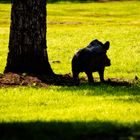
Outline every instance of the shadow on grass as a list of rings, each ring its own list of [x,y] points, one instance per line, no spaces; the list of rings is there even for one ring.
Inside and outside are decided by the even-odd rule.
[[[5,123],[0,123],[0,130],[1,134],[0,136],[0,140],[24,140],[28,139],[33,140],[130,140],[128,139],[139,140],[140,138],[140,123],[134,124],[135,125],[125,124],[121,124],[110,122],[93,121],[91,122],[58,122],[52,121],[54,122],[25,122]]]
[[[93,84],[89,84],[87,80],[88,79],[82,78],[80,79],[81,83],[80,85],[76,86],[73,81],[72,77],[69,75],[56,75],[56,77],[54,76],[50,78],[46,77],[40,78],[42,81],[48,84],[50,84],[60,86],[60,88],[56,90],[61,91],[69,91],[73,92],[78,91],[83,91],[83,93],[87,91],[89,96],[100,95],[112,95],[119,96],[128,95],[133,95],[135,96],[140,95],[140,81],[138,80],[132,79],[114,78],[107,79],[105,83],[101,83],[98,78],[96,78],[94,83]]]
[[[126,95],[130,96],[128,95],[133,95],[135,96],[140,95],[140,86],[138,85],[133,85],[129,86],[121,85],[114,86],[107,83],[106,84],[100,83],[96,83],[92,85],[90,85],[88,83],[82,84],[80,85],[82,86],[69,86],[61,87],[57,90],[68,91],[81,91],[85,92],[83,91],[87,92],[86,91],[89,93],[85,95],[93,96],[96,95],[96,96],[100,95],[98,96],[103,95],[110,95],[121,96]]]
[[[36,75],[42,82],[55,85],[66,86],[74,86],[75,84],[73,79],[71,75],[72,74],[68,74],[62,75],[55,74],[53,75]],[[136,85],[140,82],[137,78],[137,81],[136,79],[132,79],[116,78],[110,78],[103,83],[99,82],[99,78],[95,78],[94,80],[96,81],[91,85],[96,86],[101,85],[105,84],[103,85],[118,86],[123,86],[130,87],[134,85]],[[80,78],[80,82],[81,84],[85,84],[88,83],[87,79],[85,77],[81,77],[83,78]]]

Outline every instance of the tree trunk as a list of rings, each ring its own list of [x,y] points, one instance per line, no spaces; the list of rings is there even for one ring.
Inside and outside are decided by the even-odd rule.
[[[48,57],[46,47],[46,0],[13,0],[11,15],[10,40],[9,38],[9,51],[7,59],[7,64],[5,68],[5,73],[8,72],[22,73],[43,74],[49,74],[49,75],[53,74],[53,72],[50,65],[48,61]]]

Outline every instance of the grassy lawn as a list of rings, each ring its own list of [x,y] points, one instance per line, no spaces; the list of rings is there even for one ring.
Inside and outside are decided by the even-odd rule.
[[[93,85],[83,84],[77,87],[73,86],[69,87],[65,86],[48,86],[48,88],[30,87],[22,87],[0,88],[0,130],[1,134],[0,139],[23,139],[27,138],[34,139],[45,139],[49,140],[56,139],[66,140],[77,139],[83,140],[88,139],[101,139],[138,140],[140,136],[140,83],[132,86],[113,86],[102,84]],[[47,21],[48,26],[47,33],[47,41],[49,60],[52,67],[55,73],[62,74],[71,73],[71,60],[75,52],[79,49],[86,46],[92,40],[96,38],[104,42],[108,40],[111,42],[111,46],[108,55],[111,60],[112,65],[105,70],[105,78],[119,78],[132,79],[136,76],[140,77],[140,13],[140,1],[124,2],[91,3],[67,3],[47,4],[47,10],[48,14]],[[10,4],[0,4],[0,73],[2,73],[5,67],[8,48],[10,17]],[[60,63],[52,63],[55,61],[60,61]],[[98,77],[97,72],[93,76]],[[83,73],[79,76],[85,76]]]

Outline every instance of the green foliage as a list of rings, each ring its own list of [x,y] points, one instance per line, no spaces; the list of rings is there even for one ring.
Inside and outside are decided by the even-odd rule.
[[[8,139],[9,137],[12,139],[23,139],[27,138],[34,139],[46,139],[80,139],[90,139],[93,137],[96,139],[103,139],[107,137],[108,139],[119,138],[117,139],[137,140],[140,135],[140,112],[139,108],[140,104],[140,96],[139,94],[140,88],[139,84],[131,86],[111,86],[102,84],[100,85],[92,85],[84,84],[77,87],[73,86],[69,87],[49,86],[48,88],[22,87],[0,88],[0,132],[2,132],[0,139]],[[54,72],[61,74],[71,73],[71,60],[74,52],[81,48],[86,46],[91,40],[96,38],[104,42],[108,39],[111,43],[111,46],[108,55],[112,62],[112,65],[105,70],[105,78],[127,78],[133,79],[136,75],[140,78],[140,48],[139,50],[140,42],[140,19],[140,15],[138,11],[140,11],[140,1],[135,1],[133,2],[119,2],[97,3],[69,3],[47,4],[48,12],[47,22],[48,24],[47,41],[49,60]],[[8,4],[0,4],[0,73],[2,73],[5,67],[8,48],[9,31],[10,21],[10,10],[11,6]],[[57,61],[61,63],[53,63]],[[22,132],[26,132],[24,136]],[[96,78],[98,75],[94,74]],[[85,76],[82,73],[81,76]],[[17,136],[17,131],[19,132]]]

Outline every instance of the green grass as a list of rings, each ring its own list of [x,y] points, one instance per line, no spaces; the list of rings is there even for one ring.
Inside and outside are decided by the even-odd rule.
[[[139,106],[140,100],[139,93],[140,87],[132,87],[128,88],[122,87],[114,87],[116,88],[111,87],[101,86],[102,87],[96,86],[90,86],[86,85],[81,87],[49,87],[48,89],[38,88],[37,89],[26,87],[16,88],[12,88],[5,89],[5,93],[3,93],[3,89],[0,90],[1,109],[0,119],[7,122],[14,121],[37,121],[35,120],[44,121],[53,121],[51,120],[60,121],[72,121],[70,120],[76,121],[80,120],[81,121],[90,121],[94,120],[103,121],[112,121],[122,123],[136,123],[140,121],[139,115],[140,116]]]
[[[103,3],[71,4],[72,5],[66,4],[49,4],[48,7],[48,47],[50,62],[53,60],[59,60],[62,62],[59,65],[53,64],[52,65],[56,73],[67,73],[71,72],[71,60],[73,55],[78,49],[83,47],[87,45],[90,41],[96,38],[104,42],[108,40],[112,43],[108,54],[112,62],[112,66],[107,69],[106,74],[110,77],[127,77],[132,78],[136,75],[140,76],[139,72],[140,62],[139,64],[140,59],[139,50],[140,40],[139,42],[140,32],[139,28],[140,26],[140,19],[139,21],[140,16],[138,12],[140,10],[139,6],[140,2],[114,2],[110,3]]]
[[[136,86],[132,87],[108,87],[104,85],[100,86],[94,86],[84,85],[80,87],[59,87],[51,86],[46,89],[42,88],[25,87],[15,88],[0,89],[0,122],[0,129],[4,137],[1,136],[1,138],[6,139],[9,137],[19,139],[26,139],[24,138],[34,139],[32,138],[39,139],[41,135],[44,139],[70,139],[81,139],[86,140],[89,136],[89,138],[106,139],[114,139],[114,137],[119,139],[123,138],[128,139],[137,139],[140,135],[140,113],[139,109],[140,101],[139,90],[140,92],[140,87]]]
[[[96,139],[102,139],[106,138],[110,139],[119,138],[117,139],[137,140],[140,135],[140,112],[139,108],[140,104],[140,84],[129,86],[124,86],[94,85],[83,84],[77,87],[73,86],[72,87],[50,86],[47,88],[23,87],[0,88],[0,131],[4,135],[0,135],[0,139],[20,139],[25,139],[25,137],[32,139],[80,139],[92,139],[93,137]],[[47,41],[49,60],[54,72],[61,74],[71,73],[71,60],[75,52],[80,48],[84,47],[92,40],[96,38],[104,42],[108,39],[111,43],[111,46],[108,55],[111,60],[112,65],[105,70],[105,78],[113,78],[111,77],[133,79],[136,75],[140,78],[140,29],[140,15],[138,11],[140,11],[140,1],[130,1],[128,2],[118,2],[96,3],[67,3],[47,4],[48,15],[47,20],[48,25],[47,34]],[[2,73],[5,67],[8,48],[10,17],[10,4],[0,4],[0,73]],[[58,60],[62,63],[54,63],[52,62]],[[95,72],[95,77],[99,76]]]

